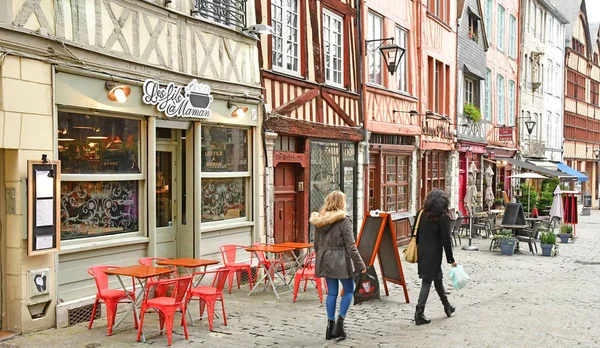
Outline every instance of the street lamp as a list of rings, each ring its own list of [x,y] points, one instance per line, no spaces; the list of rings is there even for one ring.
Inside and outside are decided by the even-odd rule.
[[[525,125],[529,135],[531,136],[532,133],[536,124],[536,122],[532,120],[529,120],[524,122]]]
[[[405,52],[405,48],[403,48],[398,45],[394,44],[394,37],[389,38],[366,40],[365,43],[365,55],[370,51],[372,52],[376,50],[379,50],[381,54],[382,54],[388,70],[392,76],[396,71],[400,64],[400,61]],[[380,43],[378,47],[370,48],[375,43]],[[385,44],[390,40],[391,44]]]

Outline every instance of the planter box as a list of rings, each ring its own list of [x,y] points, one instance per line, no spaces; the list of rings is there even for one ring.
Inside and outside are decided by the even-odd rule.
[[[561,239],[561,243],[568,243],[570,238],[571,238],[571,234],[559,233],[558,235],[560,238]]]
[[[515,245],[516,241],[515,239],[500,239],[500,242],[499,242],[501,250],[501,254],[504,255],[509,255],[509,256],[514,254]]]
[[[552,250],[554,246],[553,244],[541,244],[542,254],[544,256],[551,256]]]

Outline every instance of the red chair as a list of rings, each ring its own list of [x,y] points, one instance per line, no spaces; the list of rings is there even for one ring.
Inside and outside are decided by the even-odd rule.
[[[93,323],[97,308],[101,301],[105,303],[107,314],[108,335],[111,336],[116,315],[117,305],[120,303],[131,303],[124,290],[114,290],[108,289],[108,275],[104,272],[107,270],[120,268],[117,266],[96,266],[88,269],[87,272],[94,278],[97,288],[97,292],[91,317],[88,329],[92,328]],[[132,278],[133,290],[129,292],[129,296],[135,301],[135,279]],[[134,309],[134,317],[135,327],[138,328],[137,315]]]
[[[185,299],[189,291],[193,276],[189,276],[173,279],[162,280],[160,284],[170,287],[170,296],[165,296],[149,298],[149,294],[152,288],[156,286],[158,282],[148,282],[145,292],[144,298],[142,303],[141,314],[137,337],[138,343],[141,336],[145,313],[150,308],[155,309],[159,314],[161,335],[166,323],[166,328],[169,347],[172,341],[172,332],[175,312],[179,309],[182,313],[182,318],[181,322],[184,329],[185,338],[188,339],[188,333],[185,318]]]
[[[285,282],[285,261],[282,257],[275,259],[267,259],[264,252],[257,252],[257,254],[260,264],[266,268],[265,272],[269,269],[271,269],[271,277],[272,279],[274,276],[274,272],[280,269],[283,275],[283,276]],[[264,243],[255,243],[251,245],[255,247],[258,246],[264,246],[270,244]],[[265,277],[265,283],[269,280]]]
[[[231,295],[234,274],[237,278],[238,290],[240,287],[240,277],[242,272],[246,272],[248,276],[250,289],[251,291],[253,283],[251,268],[251,263],[244,263],[236,262],[237,249],[245,247],[238,245],[224,245],[220,247],[220,249],[222,255],[224,266],[223,268],[229,269],[228,280],[228,286],[229,292]]]
[[[189,301],[194,300],[199,300],[199,306],[200,318],[201,320],[204,312],[204,307],[207,306],[207,312],[209,324],[209,330],[212,330],[213,326],[216,301],[220,300],[221,302],[224,325],[227,326],[226,312],[224,307],[223,290],[229,274],[229,269],[225,268],[219,268],[219,270],[199,272],[194,272],[193,275],[198,275],[203,277],[210,274],[214,275],[213,281],[211,286],[200,286],[191,288],[187,296],[186,303],[186,307],[189,306]]]
[[[159,261],[168,260],[167,258],[155,257],[147,257],[138,259],[138,263],[143,266],[156,267],[155,261]],[[168,287],[161,284],[157,284],[154,297],[166,296],[166,292],[168,289]],[[165,280],[169,280],[170,275],[166,275],[167,278],[161,278],[155,277],[150,280],[160,283]],[[173,277],[176,278],[179,276],[176,269],[173,273]]]
[[[301,280],[304,280],[304,291],[306,291],[306,287],[308,280],[314,281],[315,283],[319,298],[321,303],[323,298],[322,293],[322,278],[317,278],[315,275],[315,267],[314,265],[316,257],[316,252],[312,252],[307,255],[302,269],[297,270],[295,275],[294,284],[293,301],[295,304]],[[327,289],[325,283],[325,287],[327,291]]]

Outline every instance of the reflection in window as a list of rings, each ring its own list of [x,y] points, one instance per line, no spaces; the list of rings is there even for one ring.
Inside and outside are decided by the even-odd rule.
[[[246,179],[240,178],[205,179],[201,182],[202,198],[202,214],[201,218],[202,222],[209,222],[237,218],[246,216],[245,187]]]
[[[245,172],[249,170],[248,161],[248,131],[244,129],[217,127],[202,127],[202,172]]]
[[[140,121],[129,119],[118,118],[63,112],[59,112],[58,121],[58,145],[59,157],[63,174],[89,174],[140,173],[139,162],[140,134]]]
[[[139,231],[138,196],[138,181],[104,181],[68,182],[64,180],[61,184],[61,238],[65,240],[85,237]]]

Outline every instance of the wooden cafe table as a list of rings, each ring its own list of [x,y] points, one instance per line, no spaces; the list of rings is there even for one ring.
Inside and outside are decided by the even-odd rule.
[[[278,272],[272,272],[279,277],[288,288],[289,290],[282,293],[278,293],[274,281],[274,276],[271,276],[271,271],[274,270],[276,263],[272,262],[269,268],[265,263],[260,261],[261,259],[258,254],[259,252],[277,254],[281,254],[285,252],[289,252],[294,250],[297,248],[293,247],[266,245],[262,245],[258,246],[246,247],[245,250],[249,252],[253,252],[259,261],[265,269],[265,275],[261,279],[256,282],[256,286],[254,286],[248,295],[252,294],[259,286],[265,279],[268,279],[274,293],[279,300],[279,295],[285,293],[294,291],[285,280]]]
[[[146,288],[148,279],[151,278],[169,274],[175,271],[173,268],[167,268],[147,266],[137,265],[111,269],[104,272],[108,275],[115,275],[121,285],[132,305],[132,307],[114,326],[115,329],[131,311],[137,316],[138,324],[141,316],[136,311],[138,304],[143,298],[143,294]],[[132,277],[136,279],[142,288],[136,295],[136,302],[132,299],[121,277]],[[146,343],[146,339],[142,330],[142,341]]]

